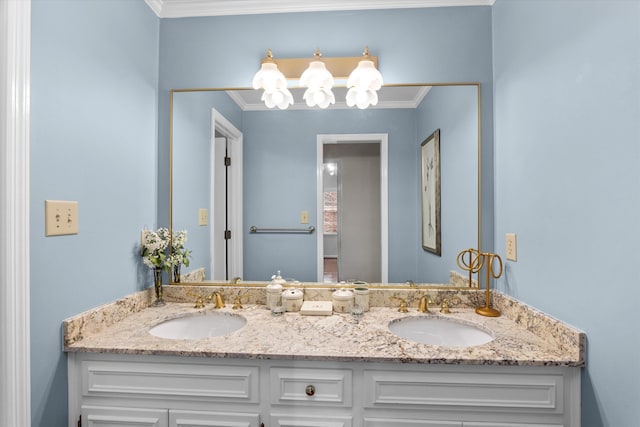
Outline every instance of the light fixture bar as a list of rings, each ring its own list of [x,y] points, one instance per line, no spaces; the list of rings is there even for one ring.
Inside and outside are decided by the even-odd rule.
[[[358,66],[359,62],[364,58],[360,57],[324,57],[323,55],[322,59],[327,69],[335,79],[347,79],[352,71]],[[273,61],[277,64],[278,70],[280,70],[287,80],[298,80],[313,59],[311,58],[274,58]],[[376,68],[378,67],[378,56],[371,56],[367,59],[372,60]]]
[[[294,103],[293,97],[287,87],[289,80],[298,80],[300,86],[306,88],[303,98],[308,107],[317,107],[324,109],[335,103],[335,96],[332,90],[335,84],[335,79],[346,80],[346,85],[349,90],[346,97],[347,105],[351,107],[356,106],[362,110],[379,102],[377,92],[383,84],[382,74],[377,70],[378,58],[370,56],[368,47],[366,47],[361,57],[345,57],[323,58],[319,48],[315,52],[312,58],[293,58],[275,59],[270,48],[261,63],[260,70],[255,74],[252,83],[254,89],[263,89],[262,99],[268,108],[277,107],[284,110]]]

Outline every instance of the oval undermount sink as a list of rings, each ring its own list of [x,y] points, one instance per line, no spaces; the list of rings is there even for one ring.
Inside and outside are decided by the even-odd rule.
[[[149,333],[160,338],[177,339],[198,339],[221,336],[231,333],[243,327],[247,322],[245,318],[239,315],[223,312],[211,312],[204,314],[196,314],[167,320],[156,325],[149,329]]]
[[[481,345],[489,342],[493,340],[493,336],[489,333],[475,326],[451,320],[435,317],[407,317],[390,321],[388,327],[391,332],[400,337],[413,341],[425,344],[445,346],[462,347]]]

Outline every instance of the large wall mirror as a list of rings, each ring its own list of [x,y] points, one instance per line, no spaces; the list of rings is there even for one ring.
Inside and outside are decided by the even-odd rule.
[[[327,282],[363,280],[373,283],[405,283],[450,284],[451,272],[463,273],[456,264],[456,255],[463,249],[480,246],[480,91],[477,83],[392,85],[381,88],[379,105],[362,110],[341,105],[340,101],[324,110],[306,108],[300,100],[287,110],[268,110],[260,103],[260,93],[251,89],[178,89],[171,91],[171,114],[170,137],[171,151],[170,226],[173,231],[187,230],[187,247],[191,252],[189,267],[182,266],[183,280],[199,282],[228,281],[239,276],[244,282],[267,281],[280,270],[282,277],[307,282]],[[439,231],[441,236],[439,253],[423,249],[423,227],[427,224],[423,207],[424,191],[422,144],[438,130],[439,138]],[[344,99],[337,88],[336,99]]]

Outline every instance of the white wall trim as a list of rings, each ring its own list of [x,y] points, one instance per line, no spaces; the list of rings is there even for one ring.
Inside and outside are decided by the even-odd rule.
[[[231,187],[231,194],[229,195],[230,213],[230,228],[232,239],[232,243],[230,247],[229,262],[229,278],[239,277],[243,277],[243,160],[243,134],[227,119],[219,112],[212,107],[211,151],[213,156],[213,147],[216,131],[223,136],[229,139],[229,156],[232,160],[232,166],[230,170]],[[212,236],[209,237],[212,243],[211,252],[213,255],[213,239],[220,236]],[[212,176],[211,186],[212,192],[215,187]],[[211,261],[211,269],[212,275],[214,270],[213,261]],[[214,207],[210,205],[210,212],[214,212]],[[218,160],[211,159],[213,162]],[[213,225],[211,229],[213,232]]]
[[[381,210],[381,282],[388,283],[388,257],[389,249],[388,224],[388,134],[384,134],[321,134],[317,135],[316,165],[317,219],[316,233],[317,237],[317,281],[321,283],[324,279],[323,274],[324,267],[323,263],[324,245],[322,237],[324,233],[323,220],[323,208],[324,204],[323,191],[323,144],[369,142],[376,142],[380,144],[380,178],[381,192],[380,196]]]
[[[161,18],[172,18],[202,16],[214,16],[303,12],[353,10],[413,8],[465,6],[491,6],[496,0],[317,0],[313,1],[285,0],[274,1],[270,0],[247,0],[241,1],[231,0],[145,0],[151,9]]]
[[[30,165],[30,100],[31,0],[0,1],[0,212],[0,294],[0,407],[0,426],[31,426],[30,407],[30,260],[29,235],[30,212],[29,207]]]

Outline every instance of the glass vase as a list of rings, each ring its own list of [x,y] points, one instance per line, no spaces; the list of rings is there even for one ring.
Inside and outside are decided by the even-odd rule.
[[[174,278],[173,282],[176,283],[180,283],[180,278],[181,264],[177,264],[173,266],[173,274]]]
[[[155,291],[156,299],[152,305],[153,306],[162,306],[166,304],[163,298],[162,277],[162,268],[154,268],[153,272],[154,282],[154,287]]]

